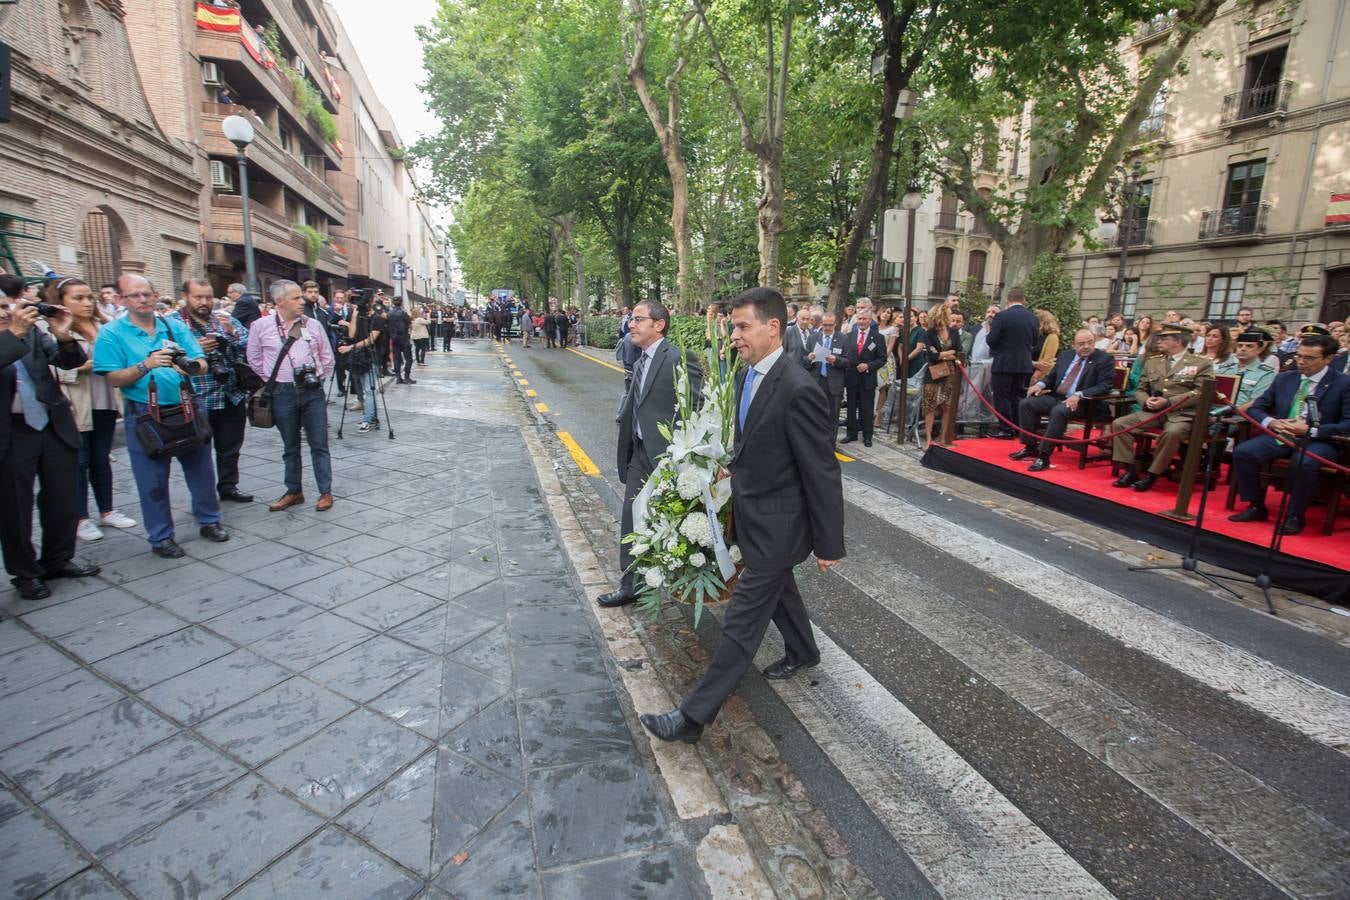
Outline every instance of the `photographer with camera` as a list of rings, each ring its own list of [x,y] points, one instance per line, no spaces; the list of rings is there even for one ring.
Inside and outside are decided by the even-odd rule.
[[[342,324],[343,330],[339,337],[338,357],[344,360],[348,373],[348,390],[358,396],[364,419],[358,429],[358,433],[368,433],[379,424],[377,404],[378,398],[378,377],[376,373],[375,353],[382,335],[380,328],[383,319],[372,314],[370,297],[353,292],[349,299],[353,302],[352,312]]]
[[[72,317],[64,308],[43,303],[10,302],[24,295],[23,280],[7,274],[0,277],[0,348],[0,398],[10,414],[0,419],[0,541],[5,565],[22,599],[39,600],[52,596],[46,579],[97,575],[99,567],[75,562],[77,518],[76,478],[72,477],[78,463],[81,438],[70,406],[52,374],[51,365],[63,371],[78,369],[85,361],[85,354],[70,331]],[[32,542],[35,478],[42,485],[37,501],[43,534],[41,555],[36,554]],[[35,326],[41,316],[46,319],[51,334],[45,334]]]
[[[182,284],[182,295],[185,305],[175,314],[190,329],[206,356],[208,373],[192,377],[193,388],[208,413],[215,453],[217,494],[222,501],[252,503],[253,496],[238,490],[238,462],[245,436],[248,392],[258,387],[257,378],[248,367],[246,354],[248,330],[230,314],[213,310],[213,293],[210,281],[195,276]]]
[[[323,390],[326,378],[334,369],[334,359],[326,331],[317,320],[303,315],[304,301],[300,286],[293,281],[282,279],[272,283],[268,291],[276,311],[261,318],[250,327],[247,352],[249,365],[259,378],[275,381],[272,396],[272,412],[283,441],[285,494],[269,506],[270,511],[280,511],[305,502],[302,486],[301,429],[309,446],[315,478],[320,495],[315,510],[324,512],[333,506],[331,461],[329,452],[326,397]]]
[[[109,386],[121,389],[124,401],[124,433],[148,538],[155,555],[176,560],[186,554],[176,543],[169,489],[171,456],[149,457],[137,433],[138,416],[158,412],[159,405],[172,406],[191,385],[190,376],[207,372],[203,351],[190,330],[176,314],[161,318],[154,313],[159,297],[147,277],[124,273],[117,282],[128,314],[103,326],[94,347],[94,373],[106,376]],[[222,526],[212,449],[208,441],[176,454],[184,475],[201,537],[217,542],[227,541],[230,535]],[[152,409],[150,387],[153,382],[158,401]],[[198,402],[192,398],[193,408],[205,415]]]

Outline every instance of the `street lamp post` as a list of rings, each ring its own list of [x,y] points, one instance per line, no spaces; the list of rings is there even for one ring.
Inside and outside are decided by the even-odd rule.
[[[908,386],[910,349],[908,345],[909,325],[913,309],[913,275],[915,230],[917,218],[916,212],[923,201],[923,194],[916,186],[909,186],[901,200],[901,208],[907,212],[906,257],[904,267],[904,287],[905,301],[902,321],[897,339],[901,351],[900,370],[900,382],[892,389],[898,389],[899,444],[904,444],[907,438]]]
[[[248,169],[246,150],[253,141],[255,136],[252,124],[244,117],[237,115],[231,115],[222,120],[222,130],[226,138],[236,146],[238,167],[240,182],[241,212],[246,272],[246,286],[250,292],[257,293],[259,289],[256,270],[250,218]]]
[[[1124,282],[1130,244],[1133,238],[1134,223],[1138,202],[1141,165],[1136,161],[1124,181],[1113,177],[1109,182],[1113,191],[1118,190],[1120,198],[1119,222],[1113,221],[1109,214],[1102,222],[1098,229],[1098,236],[1107,242],[1119,238],[1118,272],[1108,300],[1107,317],[1119,312],[1123,314]]]
[[[406,254],[404,249],[401,245],[395,251],[393,255],[395,260],[396,268],[396,278],[398,282],[398,296],[406,301],[406,297],[404,291],[404,282],[405,276],[404,261]]]

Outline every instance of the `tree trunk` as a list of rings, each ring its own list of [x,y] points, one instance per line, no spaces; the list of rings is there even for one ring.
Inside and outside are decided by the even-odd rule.
[[[565,244],[572,258],[575,274],[575,279],[573,301],[576,308],[584,315],[587,310],[587,290],[584,258],[576,242],[575,229],[575,223],[570,215],[565,220],[565,229],[563,235]]]
[[[762,186],[762,194],[758,205],[759,247],[760,262],[759,285],[776,289],[780,287],[779,260],[781,237],[785,229],[785,218],[784,213],[785,193],[782,166],[782,145],[775,145],[767,158],[760,158],[759,175]]]
[[[626,242],[621,241],[615,243],[615,255],[619,270],[620,290],[619,294],[620,308],[627,307],[631,310],[633,304],[631,246]]]

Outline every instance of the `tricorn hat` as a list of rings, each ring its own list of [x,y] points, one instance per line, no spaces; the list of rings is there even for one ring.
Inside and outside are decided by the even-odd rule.
[[[1238,335],[1236,339],[1238,343],[1266,343],[1273,340],[1272,336],[1265,330],[1258,328],[1249,328]]]

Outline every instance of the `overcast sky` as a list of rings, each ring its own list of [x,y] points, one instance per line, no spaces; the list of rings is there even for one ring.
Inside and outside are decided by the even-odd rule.
[[[436,9],[436,0],[328,0],[337,12],[360,57],[361,62],[381,101],[390,112],[404,144],[412,144],[420,137],[437,130],[437,120],[426,109],[417,86],[423,79],[421,46],[415,34],[416,26],[430,21]]]

